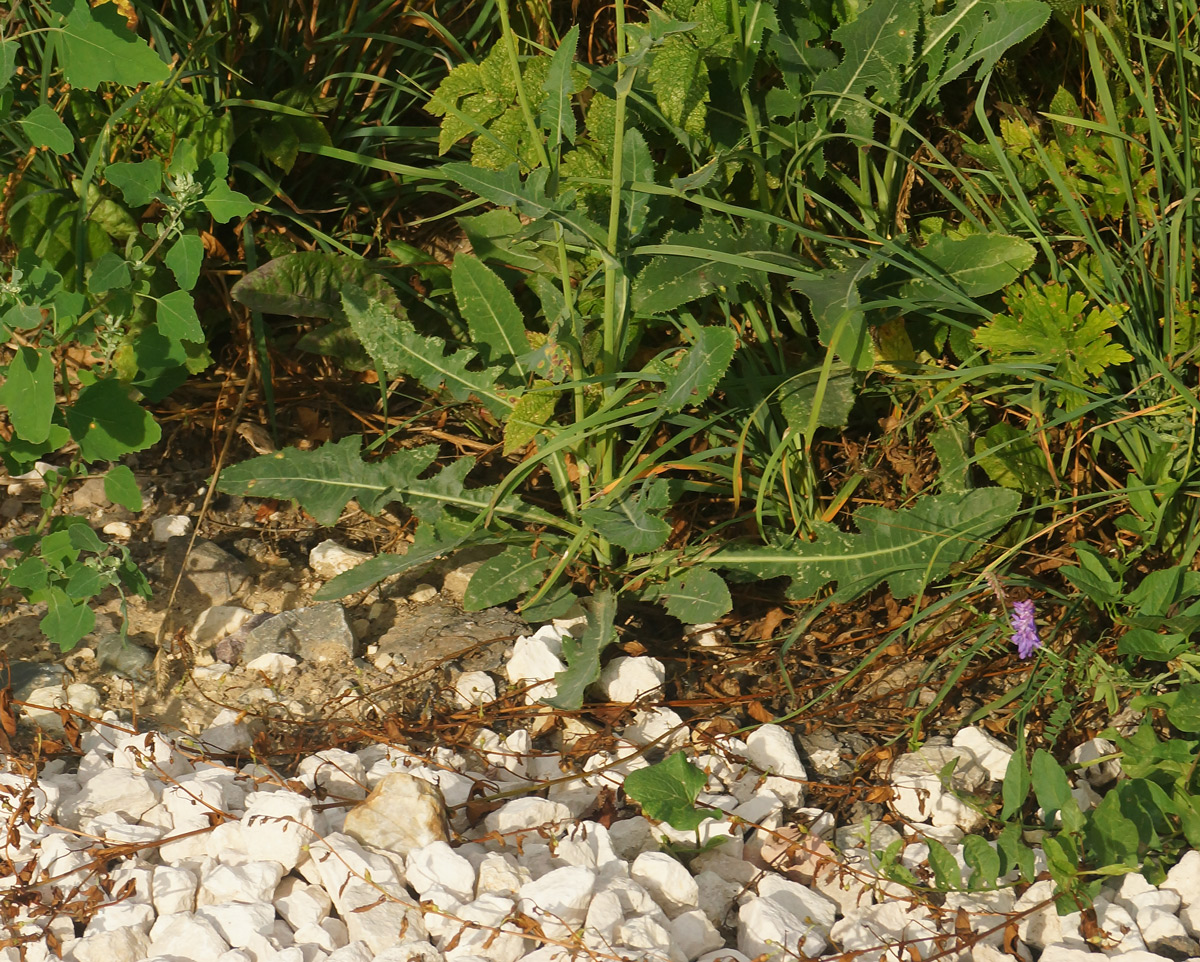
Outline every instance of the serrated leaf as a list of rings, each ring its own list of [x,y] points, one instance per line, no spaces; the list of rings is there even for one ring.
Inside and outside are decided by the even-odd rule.
[[[22,345],[17,347],[5,373],[5,379],[0,385],[0,406],[6,409],[12,428],[20,439],[33,444],[43,444],[49,437],[56,399],[55,364],[49,352]]]
[[[517,374],[523,377],[525,373],[516,359],[528,351],[523,317],[512,294],[496,274],[474,255],[460,254],[455,257],[451,271],[451,277],[457,306],[470,331],[473,343],[479,346],[483,365],[515,365]]]
[[[971,454],[968,444],[970,432],[968,426],[962,421],[945,423],[942,427],[930,434],[929,439],[939,462],[938,478],[941,490],[948,493],[961,493],[970,489],[969,475]]]
[[[551,59],[543,89],[548,96],[540,114],[539,126],[548,132],[548,142],[552,145],[575,142],[576,132],[576,122],[570,99],[574,88],[572,74],[572,68],[579,42],[579,25],[575,24],[562,39],[558,48]]]
[[[156,443],[161,437],[161,428],[151,413],[141,407],[129,397],[128,388],[116,379],[108,378],[84,387],[65,414],[67,424],[86,461],[114,461],[126,454],[142,450]]]
[[[191,291],[198,279],[204,255],[203,240],[196,234],[184,234],[177,239],[164,256],[164,262],[172,271],[180,288],[184,291]]]
[[[634,309],[643,314],[669,313],[681,306],[723,288],[732,291],[738,283],[747,282],[759,285],[765,283],[763,272],[719,259],[720,254],[750,257],[756,253],[768,253],[770,244],[754,230],[740,236],[731,225],[708,215],[697,230],[685,232],[671,232],[664,238],[663,245],[678,248],[678,253],[656,254],[634,280],[632,298]]]
[[[709,71],[703,55],[690,38],[684,35],[673,34],[666,37],[656,51],[648,73],[648,79],[660,110],[669,123],[698,138],[706,134],[707,106],[710,96],[710,80]]]
[[[540,547],[531,548],[527,545],[512,545],[499,554],[484,561],[472,577],[464,595],[463,606],[465,611],[476,611],[506,603],[522,595],[540,583],[555,563],[556,559],[550,552]]]
[[[137,513],[143,509],[143,499],[135,477],[131,469],[124,465],[115,465],[105,474],[104,481],[105,496],[110,501]]]
[[[343,310],[354,332],[373,359],[388,371],[407,374],[417,379],[425,389],[436,392],[444,391],[454,400],[461,403],[474,396],[497,417],[504,417],[518,398],[518,391],[501,393],[496,385],[503,373],[499,367],[487,368],[481,371],[469,371],[466,366],[477,357],[474,349],[462,348],[446,354],[446,342],[438,338],[419,335],[406,317],[397,317],[383,304],[369,297],[366,292],[354,285],[347,285],[342,291]]]
[[[587,626],[580,640],[568,635],[562,638],[562,650],[567,669],[556,674],[557,694],[552,698],[544,699],[548,705],[566,711],[576,711],[580,709],[586,689],[600,678],[600,656],[604,649],[616,639],[614,624],[617,611],[615,594],[608,590],[602,590],[595,595],[587,606]]]
[[[51,585],[46,592],[47,613],[40,622],[41,631],[64,652],[71,650],[85,636],[92,631],[95,625],[95,614],[86,604],[76,604],[64,590]]]
[[[601,537],[632,553],[642,553],[655,550],[665,542],[671,531],[671,525],[660,517],[652,516],[647,510],[642,498],[630,495],[607,507],[592,506],[584,509],[581,514],[582,520],[593,526]]]
[[[162,185],[163,169],[162,162],[153,158],[134,163],[120,162],[108,165],[104,170],[105,179],[120,190],[125,201],[130,207],[142,207],[149,204]]]
[[[693,568],[673,578],[664,584],[647,590],[643,595],[649,600],[661,601],[670,615],[688,624],[700,624],[717,621],[732,610],[732,600],[727,584],[715,572]]]
[[[858,396],[853,376],[845,365],[835,365],[825,385],[825,392],[815,422],[817,426],[840,429],[845,426]],[[789,380],[780,393],[780,409],[790,428],[803,436],[808,430],[821,373],[821,369],[813,369],[795,376]]]
[[[687,761],[682,753],[674,753],[660,763],[632,772],[626,777],[623,787],[627,796],[639,803],[645,815],[655,821],[666,822],[674,829],[682,831],[695,831],[704,820],[715,817],[712,812],[695,808],[696,799],[708,780],[701,770]]]
[[[656,168],[648,146],[642,133],[636,127],[626,131],[623,140],[622,179],[626,184],[655,183]],[[631,186],[621,190],[621,241],[629,245],[640,236],[646,224],[650,208],[650,194]]]
[[[90,293],[97,294],[102,294],[114,289],[123,288],[131,283],[132,277],[127,263],[124,258],[113,252],[106,252],[93,265],[87,279],[87,286]]]
[[[1020,238],[1006,234],[990,233],[955,237],[943,234],[934,235],[925,246],[914,250],[920,259],[928,263],[929,278],[916,278],[905,285],[901,296],[907,299],[928,298],[936,300],[946,284],[956,286],[969,296],[977,297],[993,293],[1013,283],[1032,266],[1036,253],[1032,245]]]
[[[168,76],[169,68],[149,46],[129,29],[125,18],[112,3],[90,8],[86,0],[54,0],[51,4],[54,11],[65,18],[59,39],[60,62],[66,82],[71,86],[94,90],[103,82],[110,81],[127,86],[162,80]]]
[[[1050,489],[1054,485],[1043,450],[1028,434],[1006,423],[1002,422],[991,427],[982,438],[977,438],[975,444],[976,461],[991,480],[1002,486],[1033,495],[1038,495]]]
[[[974,75],[977,80],[994,67],[1006,51],[1035,33],[1048,20],[1049,10],[1047,5],[1036,0],[960,0],[947,13],[928,17],[919,60],[927,65],[930,76],[938,78],[937,87],[941,87],[966,73],[972,66],[979,65]]]
[[[178,342],[187,341],[202,343],[206,339],[195,309],[194,299],[191,294],[183,290],[178,290],[169,293],[158,299],[156,305],[156,325],[159,331],[170,340]]]
[[[31,111],[19,121],[25,134],[34,146],[48,148],[60,155],[67,154],[74,149],[74,139],[70,131],[53,108],[44,103]]]
[[[658,400],[658,409],[663,415],[676,413],[685,406],[702,404],[710,396],[730,365],[737,345],[737,336],[732,329],[725,327],[702,327],[696,334],[694,343],[687,348],[679,365],[666,379]]]
[[[436,446],[428,445],[399,451],[379,462],[363,462],[360,453],[362,438],[356,435],[311,451],[291,449],[249,460],[225,469],[220,475],[218,490],[239,495],[296,500],[321,525],[334,525],[348,501],[355,498],[366,513],[375,513],[409,487],[418,475],[428,468],[437,455]]]
[[[869,257],[850,261],[843,267],[820,272],[812,276],[793,280],[791,286],[807,296],[821,343],[830,348],[841,361],[857,372],[870,370],[874,363],[872,344],[860,293],[860,285],[873,277],[880,263],[876,258]]]
[[[506,456],[522,449],[537,435],[553,416],[560,395],[559,391],[549,390],[549,382],[535,382],[534,389],[522,395],[514,405],[505,421],[503,454]]]
[[[813,94],[832,98],[828,110],[828,123],[844,121],[847,133],[857,137],[871,139],[876,114],[863,100],[889,106],[898,102],[904,69],[912,62],[920,20],[919,0],[875,0],[853,20],[837,28],[832,35],[843,51],[843,63],[821,73],[814,82]]]
[[[784,546],[721,550],[706,558],[706,564],[743,570],[763,578],[792,576],[791,596],[799,598],[813,597],[824,587],[837,582],[840,595],[856,595],[886,580],[895,598],[908,598],[949,573],[953,565],[968,559],[988,543],[988,539],[1012,519],[1020,504],[1020,494],[1006,489],[990,488],[959,494],[945,494],[923,498],[909,508],[896,510],[879,507],[863,507],[853,516],[858,533],[843,532],[832,525],[817,522],[815,541],[793,541]]]
[[[278,257],[242,278],[231,290],[232,298],[250,309],[263,313],[346,321],[341,298],[341,290],[351,285],[366,291],[372,300],[379,302],[398,315],[403,309],[395,291],[385,277],[368,262],[358,258],[320,252],[299,252]]]

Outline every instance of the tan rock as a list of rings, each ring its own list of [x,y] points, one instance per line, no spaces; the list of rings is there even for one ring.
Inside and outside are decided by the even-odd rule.
[[[366,799],[347,814],[343,831],[364,845],[403,855],[436,841],[449,842],[446,808],[441,791],[429,781],[404,773],[394,773],[384,777]]]

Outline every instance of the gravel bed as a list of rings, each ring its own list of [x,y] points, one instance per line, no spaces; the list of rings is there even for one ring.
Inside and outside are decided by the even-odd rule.
[[[594,753],[577,772],[557,753],[536,750],[531,732],[478,732],[471,752],[439,748],[422,755],[389,745],[314,753],[287,779],[261,764],[232,768],[221,757],[253,750],[254,720],[228,709],[190,739],[139,731],[111,710],[82,733],[83,756],[74,772],[53,760],[32,778],[11,758],[0,778],[0,807],[7,835],[0,849],[0,960],[130,962],[147,959],[235,962],[315,962],[632,959],[678,962],[829,957],[851,953],[863,962],[950,959],[1074,961],[1099,952],[1137,962],[1200,956],[1200,853],[1189,852],[1157,889],[1135,874],[1112,880],[1096,902],[1095,919],[1056,915],[1048,878],[1026,887],[920,896],[879,876],[880,853],[903,838],[900,862],[919,878],[928,878],[926,836],[942,841],[970,877],[960,840],[984,824],[966,796],[996,793],[1011,751],[984,731],[971,728],[894,760],[889,778],[895,823],[837,824],[832,814],[805,805],[806,770],[836,766],[840,748],[827,740],[798,741],[785,727],[764,724],[743,738],[688,727],[668,708],[644,708],[617,736],[614,750]],[[646,819],[619,791],[626,776],[678,750],[709,779],[698,802],[719,812],[693,833]],[[462,704],[487,706],[499,680],[530,685],[529,700],[552,694],[567,623],[522,636],[497,670],[464,672],[455,686]],[[610,701],[644,702],[663,681],[663,666],[651,657],[620,657],[608,666],[601,684]],[[1086,808],[1119,772],[1111,765],[1087,768],[1073,791]],[[294,658],[270,652],[249,667],[285,680]],[[54,733],[66,716],[49,709],[23,718]],[[948,792],[938,775],[954,757],[959,760]]]

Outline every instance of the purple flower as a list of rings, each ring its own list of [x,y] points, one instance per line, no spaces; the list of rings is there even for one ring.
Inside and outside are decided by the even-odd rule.
[[[1012,642],[1017,646],[1019,657],[1026,660],[1034,651],[1042,646],[1035,619],[1035,603],[1031,600],[1014,602],[1011,617],[1011,624],[1013,632]]]

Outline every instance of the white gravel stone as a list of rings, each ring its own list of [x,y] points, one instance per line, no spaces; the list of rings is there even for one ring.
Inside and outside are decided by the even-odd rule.
[[[457,703],[462,707],[468,709],[490,704],[496,700],[497,694],[496,680],[489,673],[482,671],[467,671],[460,674],[454,684],[454,693]]]
[[[409,885],[422,897],[436,886],[440,886],[450,893],[460,904],[472,901],[476,883],[475,869],[467,859],[453,851],[446,841],[436,841],[410,853],[406,861],[406,874]]]
[[[309,566],[321,578],[328,580],[353,568],[374,556],[370,554],[345,547],[328,538],[314,547],[309,554]]]
[[[197,907],[220,904],[226,902],[258,902],[271,900],[282,876],[282,867],[278,861],[250,861],[236,866],[220,864],[211,865],[201,876],[197,897]]]
[[[827,946],[825,939],[815,928],[771,898],[755,897],[739,908],[738,949],[751,958],[766,954],[770,956],[804,954],[808,956],[819,956]]]
[[[288,876],[281,881],[274,894],[273,902],[278,913],[295,931],[308,926],[316,926],[329,916],[333,901],[324,889],[293,876]]]
[[[927,746],[916,752],[904,754],[895,760],[890,773],[893,789],[892,806],[897,813],[914,822],[931,821],[934,826],[956,826],[969,835],[985,822],[985,816],[960,800],[943,786],[940,773],[956,757],[958,761],[950,781],[959,792],[970,793],[988,781],[988,774],[976,761],[973,753],[965,749]]]
[[[1163,888],[1172,890],[1178,894],[1184,909],[1200,901],[1200,851],[1187,851],[1183,856],[1168,872]]]
[[[106,523],[101,529],[103,533],[120,540],[127,540],[131,539],[133,533],[132,528],[127,522],[117,521]]]
[[[276,682],[295,669],[299,664],[299,660],[291,656],[276,652],[267,652],[247,663],[245,667],[248,671],[260,672]]]
[[[544,628],[531,635],[518,638],[505,670],[509,682],[514,685],[531,685],[527,695],[527,703],[532,704],[543,698],[550,698],[557,694],[557,685],[553,680],[556,674],[567,669],[561,658],[562,651],[561,636],[554,628]]]
[[[298,776],[312,776],[314,785],[328,794],[342,798],[361,799],[367,795],[365,767],[357,755],[340,749],[326,749],[302,760],[297,769]]]
[[[150,940],[147,932],[139,927],[126,927],[110,931],[90,932],[72,945],[72,954],[76,962],[137,962],[150,956]]]
[[[232,709],[222,709],[212,722],[198,737],[199,742],[209,750],[218,753],[233,753],[248,750],[253,746],[255,727],[243,713]]]
[[[191,534],[193,523],[191,517],[184,515],[167,515],[152,520],[152,537],[155,542],[165,543],[174,537],[185,537]]]
[[[569,866],[552,871],[520,887],[519,910],[539,923],[549,938],[564,938],[584,921],[596,882],[596,872],[577,866]]]
[[[363,844],[403,855],[436,841],[446,842],[449,838],[445,802],[439,788],[428,780],[408,773],[396,771],[384,776],[375,786],[366,800],[346,814],[343,831]]]
[[[259,940],[272,934],[276,918],[275,906],[270,902],[230,902],[201,906],[197,912],[198,917],[207,919],[230,946],[235,948],[248,947],[256,944]]]
[[[1014,751],[985,730],[976,726],[971,726],[958,731],[952,740],[952,746],[965,749],[972,753],[976,761],[988,774],[993,781],[1002,781]]]
[[[724,946],[724,938],[701,909],[693,909],[679,915],[671,921],[671,937],[673,942],[688,960],[693,960],[705,953]]]
[[[774,793],[789,807],[797,808],[803,805],[804,795],[804,782],[807,778],[807,773],[801,761],[792,735],[783,727],[767,723],[754,730],[746,740],[746,757],[757,767],[769,776],[763,783],[763,788]]]
[[[632,703],[662,691],[666,676],[665,666],[656,658],[644,656],[622,656],[613,660],[602,671],[599,684],[605,695],[611,702]]]
[[[645,852],[638,856],[631,866],[630,877],[648,891],[670,919],[698,907],[699,889],[695,879],[682,864],[670,855],[660,852]]]
[[[244,608],[235,606],[212,606],[202,611],[192,628],[192,642],[201,648],[207,648],[237,630],[252,616],[252,612]]]
[[[241,821],[243,845],[250,858],[259,860],[268,859],[277,862],[285,873],[292,870],[299,863],[303,849],[315,839],[315,820],[312,802],[302,796],[280,792],[257,792],[246,797],[244,815]]]
[[[150,931],[150,941],[149,954],[155,956],[165,956],[201,962],[209,962],[230,948],[212,923],[201,917],[194,915],[177,914],[160,916]]]
[[[564,803],[536,797],[526,797],[510,800],[494,812],[488,814],[485,819],[485,825],[489,831],[498,832],[503,835],[525,831],[532,831],[544,828],[551,829],[568,822],[574,817],[571,811]]]
[[[456,920],[464,923],[454,927],[439,941],[448,962],[465,962],[469,959],[482,959],[488,962],[517,962],[525,955],[529,945],[518,928],[511,923],[505,924],[515,908],[513,900],[489,893],[455,911]]]
[[[671,709],[662,707],[656,707],[636,712],[631,723],[622,732],[623,737],[635,746],[642,747],[653,744],[662,751],[671,751],[681,749],[686,746],[689,740],[688,732],[680,715]]]
[[[100,717],[101,697],[97,689],[88,684],[76,683],[68,686],[64,693],[62,686],[51,686],[34,689],[24,700],[28,703],[22,707],[23,719],[33,724],[46,733],[60,738],[64,736],[63,719],[58,709],[66,708],[89,718]]]

